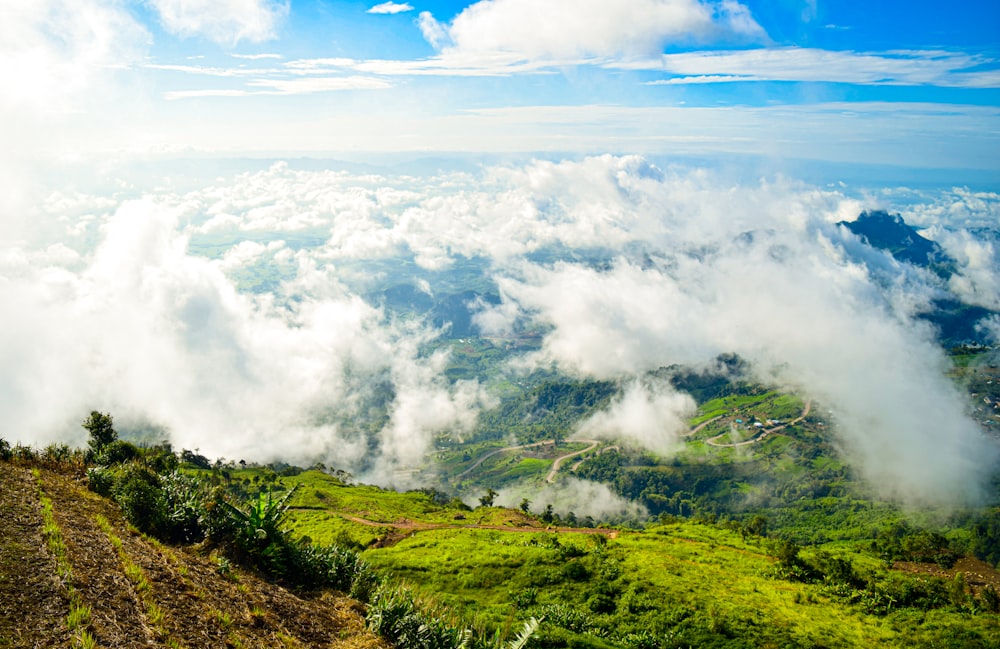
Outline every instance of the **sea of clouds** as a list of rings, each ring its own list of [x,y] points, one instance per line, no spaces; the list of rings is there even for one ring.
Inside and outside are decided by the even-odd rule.
[[[394,317],[368,296],[382,278],[380,265],[403,259],[425,272],[446,272],[458,259],[481,258],[501,298],[499,304],[480,303],[474,321],[486,335],[505,336],[526,322],[546,330],[540,349],[515,359],[512,370],[551,366],[568,375],[622,381],[623,391],[609,408],[581,425],[581,436],[611,435],[669,455],[695,403],[666,384],[640,379],[644,372],[675,363],[707,368],[719,353],[735,352],[749,361],[758,379],[817,400],[836,424],[837,442],[860,472],[883,494],[919,503],[976,501],[995,463],[996,445],[967,414],[966,399],[945,375],[950,364],[921,315],[935,299],[951,295],[994,310],[1000,308],[1000,243],[982,230],[1000,221],[1000,195],[963,189],[850,191],[838,186],[819,187],[780,176],[738,182],[713,169],[652,164],[641,157],[608,155],[558,161],[536,160],[420,174],[297,168],[283,162],[181,185],[166,178],[138,185],[105,171],[100,188],[38,188],[3,207],[18,212],[0,229],[0,404],[5,414],[3,438],[29,443],[84,442],[80,421],[93,409],[111,411],[123,425],[160,431],[175,445],[215,457],[330,463],[384,484],[398,479],[398,470],[421,465],[437,434],[467,432],[495,399],[476,381],[449,381],[446,351],[427,353],[439,332],[426,320]],[[920,227],[956,260],[959,272],[948,281],[873,250],[839,225],[867,208],[889,208]],[[246,280],[263,267],[282,279],[268,290],[248,289]],[[390,402],[386,420],[370,416],[379,393]],[[1000,322],[983,320],[983,334],[1000,343]],[[601,251],[603,264],[571,251]],[[557,261],[537,253],[561,250]]]

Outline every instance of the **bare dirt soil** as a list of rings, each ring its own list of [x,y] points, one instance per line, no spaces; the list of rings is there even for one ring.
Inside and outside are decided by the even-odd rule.
[[[966,557],[958,560],[951,568],[945,569],[934,563],[902,562],[895,562],[892,568],[915,574],[926,574],[940,577],[953,580],[956,574],[962,573],[965,581],[976,594],[980,593],[982,589],[989,585],[1000,591],[1000,572],[985,562],[974,558]]]

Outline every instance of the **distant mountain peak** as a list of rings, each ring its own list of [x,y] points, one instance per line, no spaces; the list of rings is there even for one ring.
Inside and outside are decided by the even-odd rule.
[[[935,242],[925,238],[914,228],[906,223],[899,214],[890,214],[883,210],[862,211],[857,220],[851,222],[843,221],[839,223],[872,247],[889,252],[894,258],[927,268],[931,268],[940,274],[950,274],[950,261],[940,246]]]

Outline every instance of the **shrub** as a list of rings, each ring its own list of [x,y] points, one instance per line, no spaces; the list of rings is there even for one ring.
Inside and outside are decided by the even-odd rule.
[[[135,460],[141,457],[141,452],[135,445],[125,441],[116,439],[102,447],[100,451],[95,453],[95,461],[99,464],[107,466],[124,463]]]
[[[553,624],[577,633],[585,633],[592,630],[591,618],[578,608],[563,604],[554,604],[540,607],[544,618],[550,620]]]
[[[994,613],[1000,612],[1000,596],[992,584],[985,587],[980,594],[980,601],[984,609],[989,612]]]
[[[375,594],[369,606],[366,618],[370,628],[399,649],[455,649],[467,639],[467,635],[435,616],[420,610],[410,591],[397,587],[381,587]]]
[[[256,566],[274,577],[284,578],[290,567],[294,568],[294,549],[281,525],[289,499],[297,489],[292,488],[280,500],[273,500],[271,492],[261,493],[248,504],[244,511],[227,501],[221,491],[215,493],[208,506],[209,512],[207,518],[210,535],[215,540],[231,544],[239,560]]]
[[[66,444],[58,444],[54,443],[45,447],[41,454],[41,459],[47,464],[58,464],[66,462],[72,457],[73,453],[72,449]]]
[[[107,467],[90,467],[87,471],[88,488],[99,495],[108,498],[112,497],[112,491],[115,480],[115,476],[113,471]]]
[[[37,456],[32,447],[23,445],[19,443],[13,447],[11,453],[12,459],[22,462],[33,462],[37,460]]]
[[[173,451],[169,442],[164,442],[152,447],[145,452],[145,461],[153,470],[162,475],[168,474],[177,470],[179,463],[177,456]]]
[[[10,460],[13,456],[10,445],[4,438],[0,438],[0,460]]]
[[[600,593],[594,593],[588,598],[586,603],[589,610],[595,613],[613,613],[616,609],[616,603],[614,598],[608,594]]]
[[[309,587],[316,586],[323,586],[349,593],[358,574],[368,569],[356,551],[336,546],[322,546],[305,543],[290,545],[289,562],[286,578],[297,584]]]
[[[590,573],[584,565],[578,561],[571,561],[564,565],[561,572],[565,578],[574,581],[585,581],[590,577]]]
[[[205,538],[205,531],[203,521],[205,514],[205,490],[201,482],[196,478],[174,471],[160,477],[165,509],[164,524],[161,537],[166,541],[192,543],[198,542]]]
[[[121,506],[123,514],[128,521],[142,532],[160,537],[166,523],[166,505],[161,487],[160,477],[142,462],[134,461],[121,466],[112,491],[113,498]]]

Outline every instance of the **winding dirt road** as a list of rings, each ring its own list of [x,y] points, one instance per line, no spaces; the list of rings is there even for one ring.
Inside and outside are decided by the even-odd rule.
[[[592,450],[598,446],[600,442],[596,440],[571,440],[583,443],[589,443],[589,446],[581,450],[558,457],[554,462],[550,471],[546,477],[546,482],[551,483],[555,482],[555,477],[563,461],[576,456],[584,454]]]
[[[456,476],[455,480],[461,479],[478,467],[486,460],[496,455],[506,452],[548,445],[555,445],[555,440],[544,440],[539,442],[528,444],[511,446],[498,449],[486,454],[480,458],[466,470]],[[597,447],[601,442],[597,440],[567,440],[574,442],[587,443],[589,446],[581,450],[565,454],[556,458],[549,473],[546,477],[546,482],[553,483],[556,475],[563,462],[568,459],[587,453]]]
[[[491,452],[483,456],[467,469],[456,476],[456,480],[461,479],[472,471],[477,468],[486,460],[494,456],[505,452],[522,449],[556,444],[554,440],[544,440],[533,444],[518,445],[501,448]]]

